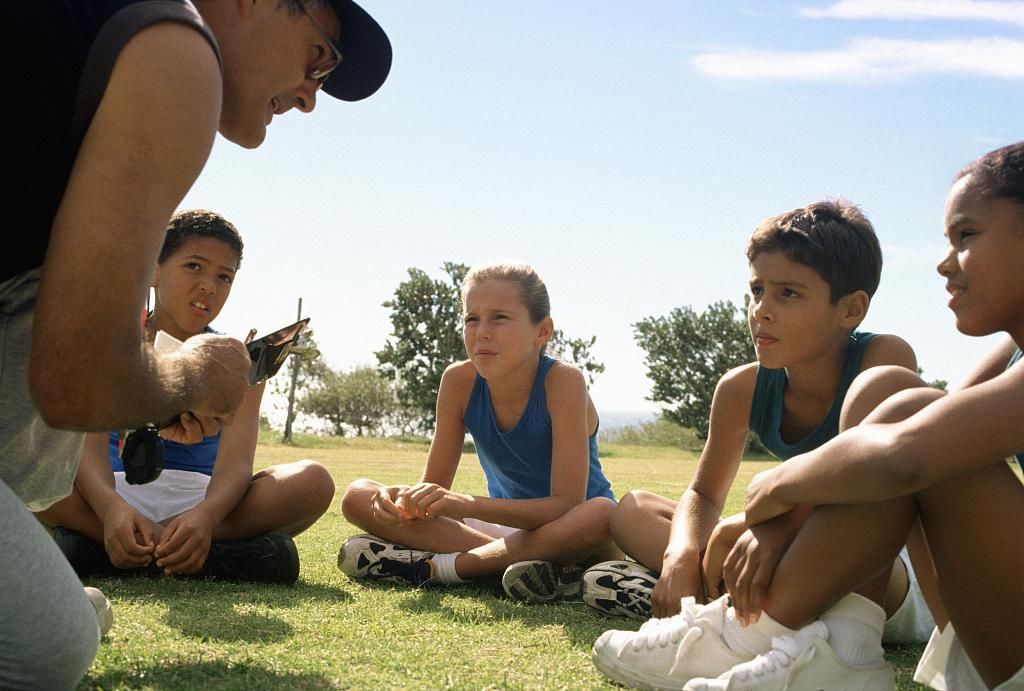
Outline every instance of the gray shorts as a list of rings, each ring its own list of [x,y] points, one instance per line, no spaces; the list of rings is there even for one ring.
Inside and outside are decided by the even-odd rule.
[[[58,430],[49,427],[39,416],[29,394],[27,376],[34,306],[39,279],[39,270],[35,269],[0,283],[0,479],[34,511],[41,510],[69,495],[78,466],[84,434]]]

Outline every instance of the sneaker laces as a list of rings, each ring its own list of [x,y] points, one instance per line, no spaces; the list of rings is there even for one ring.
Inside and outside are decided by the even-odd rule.
[[[792,636],[772,637],[772,650],[764,654],[759,655],[750,661],[733,667],[732,672],[740,679],[746,681],[761,678],[773,674],[779,670],[787,668],[797,659],[800,653],[806,646],[807,639],[814,637],[827,639],[828,633],[824,624],[819,621],[802,629]]]
[[[688,631],[695,626],[702,608],[692,596],[681,599],[681,613],[670,617],[650,619],[641,626],[631,643],[634,650],[639,651],[643,646],[652,650],[656,647],[664,647],[670,644],[679,644]]]

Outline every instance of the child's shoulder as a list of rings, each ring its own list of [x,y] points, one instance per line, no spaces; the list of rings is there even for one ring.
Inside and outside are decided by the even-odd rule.
[[[733,405],[741,400],[748,400],[752,398],[758,371],[758,365],[756,361],[735,367],[727,371],[719,380],[716,386],[715,395],[721,397],[727,397]]]
[[[861,366],[861,371],[877,366],[886,365],[897,365],[916,371],[917,367],[916,356],[913,349],[907,341],[900,337],[892,334],[876,334],[865,348]]]
[[[477,375],[477,371],[470,360],[464,360],[453,363],[446,368],[442,375],[442,381],[452,384],[467,384],[471,386],[475,381]]]

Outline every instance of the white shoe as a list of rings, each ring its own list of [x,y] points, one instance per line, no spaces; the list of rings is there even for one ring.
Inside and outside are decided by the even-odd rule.
[[[84,589],[85,593],[95,610],[101,638],[105,636],[111,629],[113,624],[113,611],[111,603],[101,591],[93,587],[85,586]]]
[[[682,598],[682,613],[669,618],[651,619],[637,631],[605,631],[594,644],[591,656],[595,666],[606,675],[621,684],[643,689],[678,689],[689,680],[696,677],[715,677],[752,658],[728,647],[722,637],[725,615],[728,608],[728,597],[724,596],[707,605],[698,606],[693,597]]]
[[[820,620],[800,629],[794,636],[774,638],[772,650],[749,661],[738,665],[715,679],[693,679],[683,687],[685,691],[698,691],[755,689],[759,691],[817,691],[823,689],[830,691],[878,691],[894,689],[895,685],[893,667],[884,661],[872,666],[851,666],[839,659],[827,641],[828,629]]]
[[[582,598],[586,604],[608,616],[619,616],[646,621],[651,618],[651,595],[658,578],[655,572],[635,562],[623,560],[601,562],[586,570],[583,575]]]
[[[532,603],[543,603],[578,598],[581,588],[580,579],[582,569],[576,566],[561,566],[552,562],[539,560],[528,560],[514,563],[507,567],[502,578],[502,585],[505,592],[510,598]]]
[[[409,548],[389,542],[368,534],[361,534],[352,537],[342,544],[339,552],[338,563],[340,570],[351,578],[379,580],[385,582],[420,586],[432,584],[430,559],[434,557],[433,553]]]

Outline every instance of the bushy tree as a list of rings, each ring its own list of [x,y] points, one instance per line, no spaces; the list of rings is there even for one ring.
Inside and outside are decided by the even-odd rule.
[[[441,376],[448,365],[466,357],[461,331],[460,287],[469,267],[460,263],[444,262],[445,279],[432,279],[423,269],[408,268],[409,278],[398,285],[393,298],[382,304],[391,311],[392,333],[382,350],[375,352],[382,375],[394,381],[399,404],[409,411],[417,411],[421,417],[418,427],[426,433],[433,429],[435,403]]]
[[[315,388],[330,369],[320,356],[318,344],[310,330],[302,337],[302,348],[294,348],[281,369],[268,383],[268,388],[275,400],[285,402],[274,405],[285,409],[284,442],[290,444],[292,426],[299,410],[295,408],[291,409],[289,414],[287,403],[291,389],[293,376],[295,380],[295,392],[302,392]]]
[[[414,411],[419,414],[419,430],[430,433],[434,425],[436,397],[442,375],[447,365],[467,357],[462,337],[461,285],[469,267],[462,263],[445,262],[442,267],[446,277],[434,280],[419,268],[408,268],[409,278],[398,285],[393,298],[382,304],[391,311],[392,332],[383,349],[375,353],[383,375],[394,381],[399,404],[405,411]],[[592,357],[591,350],[597,339],[570,338],[560,330],[556,330],[549,344],[549,352],[580,367],[592,385],[596,376],[605,370],[605,365]]]
[[[754,361],[756,357],[749,334],[745,312],[730,301],[718,301],[699,314],[688,306],[676,308],[668,316],[647,318],[633,324],[635,340],[644,351],[648,378],[654,383],[648,400],[664,404],[663,414],[668,419],[695,430],[702,439],[706,439],[713,394],[719,378],[731,368]]]
[[[297,403],[298,410],[306,414],[327,421],[336,435],[344,437],[347,427],[354,428],[357,436],[382,432],[384,427],[397,406],[392,385],[374,367],[362,366],[347,372],[335,371],[328,369],[321,378],[317,387],[304,393]]]

